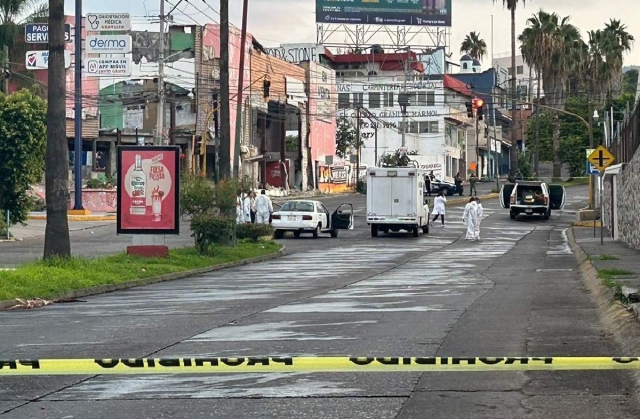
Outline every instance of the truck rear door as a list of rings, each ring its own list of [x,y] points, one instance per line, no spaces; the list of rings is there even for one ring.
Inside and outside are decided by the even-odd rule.
[[[415,178],[405,176],[401,177],[391,177],[388,179],[392,179],[391,199],[392,207],[392,216],[396,217],[409,215],[416,212],[415,203],[416,195],[416,188],[414,188]],[[389,172],[391,175],[393,172]]]
[[[371,177],[371,183],[372,187],[367,189],[367,194],[371,204],[371,208],[367,211],[379,216],[390,216],[392,213],[392,200],[391,195],[393,179],[378,173],[376,175]]]

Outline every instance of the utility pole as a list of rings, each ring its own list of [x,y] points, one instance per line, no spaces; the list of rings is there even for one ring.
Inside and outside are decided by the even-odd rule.
[[[360,107],[361,106],[357,105],[356,110],[357,114],[356,137],[356,147],[357,145],[356,154],[356,171],[355,178],[356,188],[358,188],[359,182],[360,160],[360,139],[361,135],[360,128],[361,123],[360,114]],[[404,146],[404,130],[403,132],[403,148]]]
[[[477,109],[476,111],[475,119],[476,137],[476,175],[479,179],[481,177],[480,164],[480,157],[479,138],[480,133],[479,126],[479,122],[477,113]]]
[[[240,50],[239,75],[237,102],[236,127],[235,136],[234,159],[234,176],[239,179],[240,175],[240,156],[242,120],[243,89],[244,79],[245,49],[247,29],[248,0],[244,0],[243,7],[242,27],[241,31]]]
[[[231,166],[230,110],[229,61],[229,0],[220,0],[220,101],[220,145],[219,149],[220,179],[228,179],[231,173]]]
[[[82,154],[83,150],[82,131],[82,27],[82,4],[83,0],[75,0],[75,42],[74,85],[74,136],[74,170],[75,174],[74,193],[74,211],[83,211],[82,194]]]
[[[410,58],[411,50],[409,46],[407,48],[407,54],[405,75],[403,91],[406,96],[407,90],[407,80],[409,76],[409,72],[411,67],[409,62]],[[406,107],[403,112],[402,123],[402,138],[401,147],[404,148],[406,147],[406,140],[407,122]]]
[[[158,80],[158,98],[157,115],[156,134],[155,145],[162,145],[163,140],[164,122],[164,108],[165,102],[164,93],[164,74],[165,30],[165,0],[160,0],[160,23],[159,55],[158,68],[159,73]]]

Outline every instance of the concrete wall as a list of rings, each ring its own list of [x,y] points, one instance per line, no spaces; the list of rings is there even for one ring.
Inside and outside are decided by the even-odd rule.
[[[630,162],[622,169],[617,177],[617,205],[615,209],[617,213],[620,240],[626,243],[633,248],[640,249],[640,216],[638,209],[638,204],[640,200],[640,150],[637,150]],[[604,224],[609,230],[611,227],[611,217],[605,214],[610,214],[611,202],[611,182],[606,182],[604,186],[603,201]]]

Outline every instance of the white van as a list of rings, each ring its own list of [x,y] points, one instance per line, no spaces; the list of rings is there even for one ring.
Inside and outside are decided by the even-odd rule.
[[[424,233],[429,233],[429,201],[425,199],[423,191],[425,171],[417,168],[383,168],[376,167],[367,169],[367,224],[371,227],[371,237],[377,237],[379,231],[387,233],[402,230],[413,233],[413,237],[418,237],[421,229]]]

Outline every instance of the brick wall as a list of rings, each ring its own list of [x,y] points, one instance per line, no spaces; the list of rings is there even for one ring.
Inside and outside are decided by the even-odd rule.
[[[260,51],[254,50],[251,55],[250,61],[251,75],[251,91],[262,97],[263,91],[263,80],[265,76],[268,76],[271,83],[270,88],[270,100],[284,103],[286,100],[286,77],[291,77],[303,81],[305,80],[306,72],[303,68],[297,66],[262,53]]]

